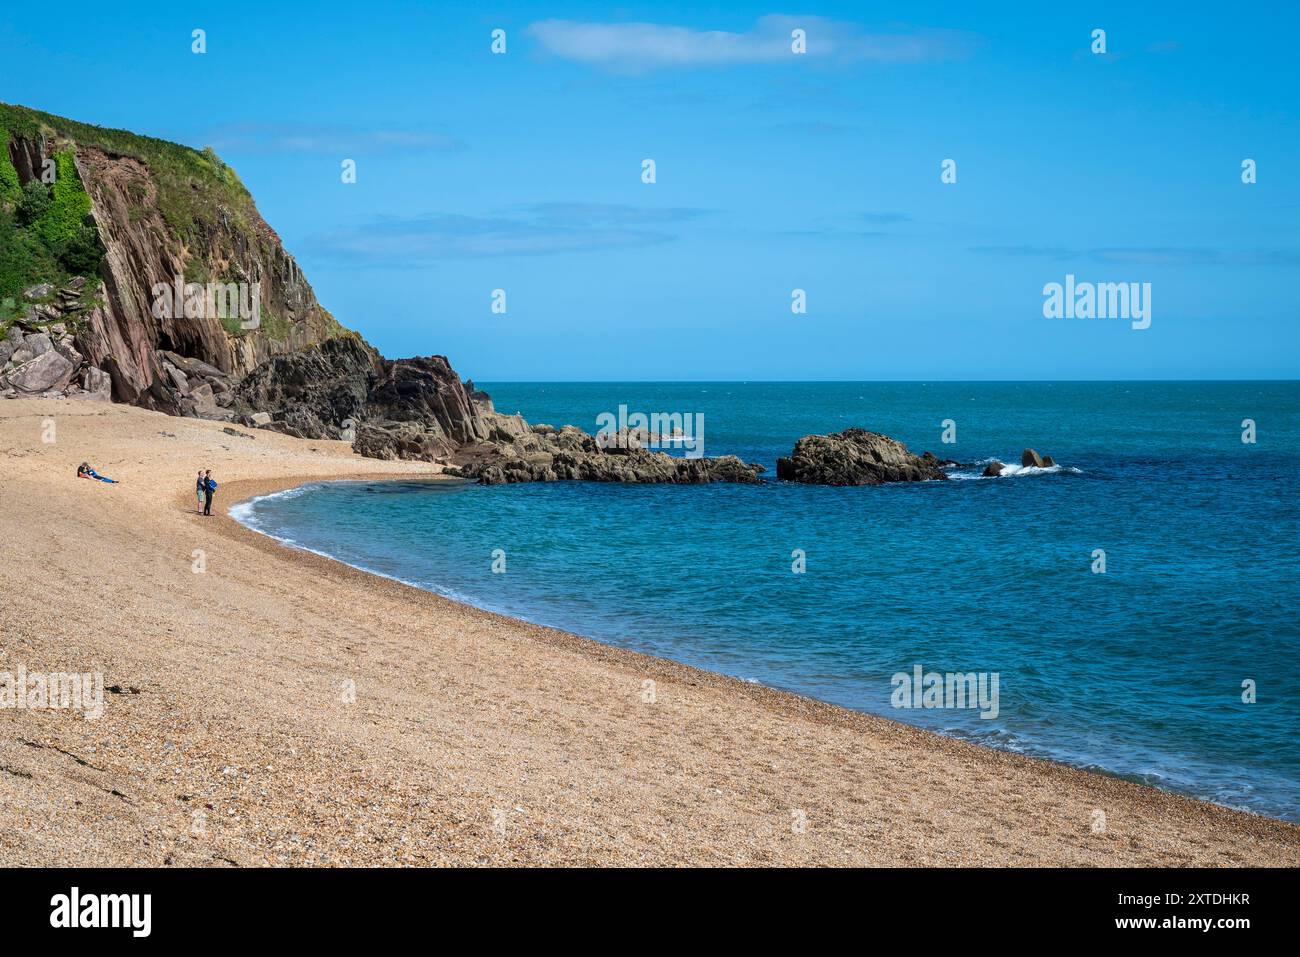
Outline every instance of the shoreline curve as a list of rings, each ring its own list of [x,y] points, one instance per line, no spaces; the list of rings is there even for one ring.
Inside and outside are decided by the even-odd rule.
[[[465,480],[414,473],[407,475],[388,473],[364,474],[234,481],[222,486],[233,491],[237,500],[220,510],[219,532],[282,557],[288,555],[311,571],[331,571],[372,587],[381,585],[398,597],[431,603],[438,609],[483,616],[483,620],[526,630],[529,638],[606,663],[616,663],[659,678],[707,684],[734,694],[741,694],[777,711],[860,732],[902,734],[911,743],[933,741],[936,748],[972,749],[978,755],[1007,761],[1013,765],[1107,782],[1123,789],[1138,789],[1134,797],[1156,795],[1218,812],[1292,828],[1300,841],[1300,826],[1286,819],[1220,804],[1177,791],[1136,781],[1104,769],[1088,769],[1054,759],[994,748],[968,739],[943,734],[880,715],[839,705],[790,690],[777,688],[627,648],[477,606],[388,575],[356,566],[333,556],[282,541],[271,534],[250,527],[229,514],[232,509],[264,497],[319,483],[366,482],[418,482],[463,484]],[[187,494],[177,500],[188,504]]]

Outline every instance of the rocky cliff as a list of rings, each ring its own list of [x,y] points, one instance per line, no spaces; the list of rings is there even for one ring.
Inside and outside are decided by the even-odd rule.
[[[110,398],[172,414],[222,419],[308,438],[350,439],[361,455],[446,462],[461,475],[488,483],[566,479],[643,482],[756,481],[761,468],[734,459],[682,459],[647,450],[635,439],[610,449],[573,426],[558,430],[494,412],[490,397],[461,380],[444,356],[388,360],[328,314],[234,172],[213,152],[84,124],[24,108],[0,104],[0,391],[0,395]]]
[[[261,216],[235,173],[214,154],[120,131],[107,130],[18,107],[0,105],[0,200],[10,221],[3,237],[12,248],[22,239],[21,205],[44,187],[56,196],[80,192],[86,197],[84,222],[98,239],[100,261],[80,271],[91,284],[72,310],[57,297],[73,271],[52,246],[52,263],[5,254],[2,294],[13,300],[18,279],[37,280],[10,318],[30,328],[54,319],[72,328],[77,350],[89,364],[109,374],[113,399],[173,413],[192,413],[208,398],[205,391],[197,402],[170,372],[167,352],[203,363],[219,377],[239,379],[270,357],[297,351],[341,334],[344,330],[319,303],[299,267]],[[245,318],[225,295],[257,301],[256,319]],[[23,270],[44,266],[44,275],[23,275]],[[54,232],[38,221],[37,236]],[[210,303],[209,283],[221,298]],[[191,296],[175,296],[189,284]]]

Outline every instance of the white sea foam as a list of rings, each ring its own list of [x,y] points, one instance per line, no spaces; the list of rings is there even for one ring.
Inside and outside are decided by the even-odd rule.
[[[999,477],[1010,477],[1066,473],[1075,474],[1082,474],[1080,469],[1058,465],[1046,467],[1026,466],[1007,464],[1001,471]]]
[[[242,524],[256,528],[260,525],[256,515],[256,506],[260,503],[273,500],[296,498],[317,486],[313,485],[304,485],[260,496],[235,504],[228,509],[227,514]]]
[[[233,506],[228,510],[229,516],[247,528],[292,548],[332,560],[360,571],[436,594],[456,602],[500,614],[521,618],[517,613],[482,603],[471,596],[465,595],[454,589],[429,583],[407,579],[377,569],[347,561],[331,553],[302,544],[292,538],[267,531],[256,516],[255,507],[258,503],[274,499],[295,498],[310,491],[320,488],[320,484],[311,484],[257,497]]]
[[[1003,460],[992,458],[986,458],[973,463],[977,471],[954,471],[949,473],[950,478],[956,480],[976,480],[992,478],[1025,477],[1058,474],[1083,474],[1081,469],[1057,464],[1048,467],[1026,466],[1015,464],[1004,464],[998,476],[986,476],[982,474],[984,467],[993,462]]]

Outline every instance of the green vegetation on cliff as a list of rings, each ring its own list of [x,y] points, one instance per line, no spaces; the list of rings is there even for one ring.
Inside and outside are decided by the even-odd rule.
[[[83,123],[28,108],[0,103],[0,301],[21,299],[21,289],[47,282],[58,287],[77,274],[94,279],[104,254],[94,225],[87,220],[93,204],[77,172],[82,170],[96,193],[106,185],[125,197],[130,224],[160,214],[177,251],[183,255],[186,282],[225,282],[228,274],[255,275],[279,266],[280,244],[257,211],[250,193],[210,146],[200,150],[148,136]],[[296,321],[279,314],[286,303],[263,302],[259,335],[272,342],[288,342]],[[19,173],[38,156],[54,157],[57,176],[52,184],[23,183]],[[324,309],[312,315],[313,336],[334,337],[345,331]],[[239,321],[222,321],[230,336],[250,335]],[[0,325],[24,304],[0,305]],[[117,175],[101,176],[105,161],[94,152],[104,153]],[[135,168],[132,159],[144,166],[144,174]]]
[[[21,190],[18,174],[12,163],[7,149],[0,151],[0,203],[9,202],[15,202],[19,197]],[[7,134],[4,138],[7,142]],[[4,132],[1,127],[0,132]]]
[[[256,244],[253,200],[232,169],[225,165],[210,148],[202,151],[158,139],[87,124],[23,107],[0,103],[0,192],[0,301],[17,298],[23,288],[39,282],[60,283],[75,275],[95,276],[102,253],[94,228],[85,221],[92,204],[76,171],[75,146],[91,146],[113,155],[133,157],[145,164],[157,189],[157,207],[168,224],[187,245],[196,238],[200,223],[226,220]],[[30,183],[24,188],[10,156],[9,144],[20,139],[35,140],[43,137],[54,154],[57,177],[51,187]],[[0,321],[11,316],[14,306],[0,305]],[[207,272],[207,265],[195,262],[196,271]]]
[[[253,200],[237,175],[210,148],[200,151],[178,144],[121,130],[108,129],[21,107],[0,103],[0,129],[12,135],[32,137],[44,133],[103,150],[108,153],[136,158],[147,166],[158,189],[158,207],[169,225],[187,241],[194,235],[197,221],[216,219],[222,206],[243,229],[252,230]],[[7,156],[0,163],[0,191],[6,178],[5,165],[12,167]]]
[[[21,311],[20,295],[24,288],[40,282],[62,283],[74,276],[95,276],[103,253],[95,228],[87,220],[92,204],[79,178],[71,149],[55,152],[55,180],[50,186],[36,179],[22,186],[8,148],[12,137],[33,135],[29,119],[12,114],[9,107],[0,108],[0,202],[0,324],[10,320]]]

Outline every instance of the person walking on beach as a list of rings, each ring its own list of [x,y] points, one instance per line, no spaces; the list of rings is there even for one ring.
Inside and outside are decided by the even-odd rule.
[[[195,510],[202,513],[205,497],[205,482],[203,470],[198,470],[197,475],[195,488],[197,505]]]
[[[211,478],[211,470],[209,469],[204,473],[203,480],[204,504],[203,514],[207,517],[211,515],[212,502],[214,493],[217,488],[217,483]]]

